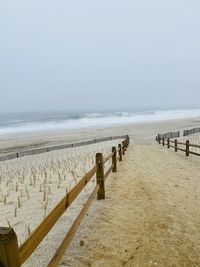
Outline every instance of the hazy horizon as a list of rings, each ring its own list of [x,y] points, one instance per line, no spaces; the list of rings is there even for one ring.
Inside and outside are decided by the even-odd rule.
[[[200,107],[194,106],[196,107],[189,107],[184,106],[180,107],[147,107],[123,108],[115,108],[89,109],[59,109],[33,110],[22,110],[0,111],[0,114],[12,114],[10,115],[17,114],[32,114],[36,113],[40,114],[51,113],[58,113],[63,114],[61,113],[70,114],[75,114],[98,113],[103,113],[132,112],[141,112],[166,111],[170,111],[193,110],[200,110]]]
[[[79,1],[67,2],[63,0],[58,2],[45,0],[15,1],[2,2],[0,13],[0,86],[1,98],[0,113],[5,112],[66,111],[70,112],[83,111],[125,110],[178,109],[199,108],[200,88],[200,55],[199,51],[200,43],[200,18],[199,14],[200,2],[175,0],[162,1],[156,0],[129,1],[123,2],[114,0],[97,2],[91,1]]]

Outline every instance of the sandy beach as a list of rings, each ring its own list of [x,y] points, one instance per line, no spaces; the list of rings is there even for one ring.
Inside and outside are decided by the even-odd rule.
[[[194,127],[198,127],[200,124],[200,116],[192,119],[178,119],[165,121],[161,121],[145,123],[139,123],[119,125],[108,127],[89,128],[77,130],[60,131],[54,132],[34,134],[27,134],[7,137],[3,135],[0,140],[0,155],[34,148],[50,146],[61,144],[72,143],[80,141],[103,137],[113,136],[118,135],[124,135],[129,134],[132,143],[143,144],[147,144],[154,143],[155,137],[158,133],[163,133],[173,131],[183,131],[183,129],[190,129]]]
[[[94,202],[69,248],[61,261],[60,266],[167,266],[200,266],[200,214],[199,209],[200,199],[199,195],[200,187],[199,177],[200,173],[199,158],[192,156],[188,158],[181,152],[176,153],[172,150],[158,145],[155,141],[155,136],[159,133],[188,129],[199,126],[200,118],[145,123],[110,127],[103,127],[96,129],[87,129],[79,131],[61,132],[45,134],[20,136],[16,138],[2,138],[0,142],[0,155],[32,148],[82,141],[100,137],[129,134],[131,143],[123,161],[118,164],[118,172],[110,175],[106,182],[106,199]],[[0,209],[1,213],[0,226],[10,226],[14,228],[18,236],[19,245],[25,241],[33,230],[37,227],[58,202],[80,179],[93,166],[95,153],[102,152],[105,156],[110,153],[112,146],[117,146],[121,139],[87,146],[79,148],[73,148],[32,156],[25,157],[0,163]],[[30,258],[23,266],[46,266],[58,247],[96,183],[95,176],[92,181],[60,219]],[[189,136],[191,142],[200,143],[199,135]],[[181,136],[180,140],[186,139]]]
[[[124,162],[119,165],[119,172],[110,176],[106,185],[106,200],[95,203],[70,248],[65,254],[61,262],[60,266],[151,266],[160,266],[164,267],[169,266],[200,266],[200,237],[199,233],[200,219],[200,214],[199,207],[200,199],[199,195],[200,185],[199,181],[200,169],[198,159],[194,158],[190,158],[186,159],[183,153],[175,153],[161,146],[147,145],[132,145],[129,149]],[[85,244],[80,246],[80,240]]]
[[[190,267],[200,267],[200,81],[199,77],[200,63],[200,14],[200,1],[148,1],[61,1],[1,1],[0,16],[0,92],[0,267]]]

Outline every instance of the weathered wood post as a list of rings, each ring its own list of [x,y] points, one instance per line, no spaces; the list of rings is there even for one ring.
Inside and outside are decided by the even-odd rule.
[[[124,151],[126,151],[128,146],[128,142],[127,137],[124,141]]]
[[[189,156],[189,149],[190,143],[188,139],[186,142],[186,156]]]
[[[158,138],[158,143],[161,144],[161,139],[159,135]]]
[[[125,155],[125,143],[126,142],[122,141],[122,154]]]
[[[126,140],[122,141],[125,143],[123,143],[124,149],[124,154],[126,150]]]
[[[112,159],[112,163],[113,167],[112,168],[112,172],[117,172],[117,158],[116,147],[112,147],[112,152],[113,154]]]
[[[162,144],[164,147],[165,143],[165,140],[163,136],[162,140]]]
[[[127,139],[125,139],[124,142],[124,149],[126,152],[127,148]]]
[[[4,227],[0,227],[0,266],[7,267],[20,267],[19,253],[18,248],[18,244],[17,237],[13,229],[11,228]]]
[[[170,141],[169,140],[171,139],[167,138],[167,147],[170,148]]]
[[[128,137],[126,140],[126,151],[127,149],[129,144],[128,141]]]
[[[177,152],[177,139],[175,139],[175,152]]]
[[[118,145],[119,153],[119,161],[122,161],[122,148],[121,144]]]
[[[126,145],[126,151],[129,145],[129,138],[128,134],[125,141]]]
[[[97,185],[98,183],[100,187],[97,193],[97,198],[98,200],[105,199],[105,193],[104,176],[104,168],[103,157],[102,153],[97,153],[96,156],[96,164],[97,168],[96,175]]]
[[[130,142],[130,138],[127,134],[127,148],[129,146]]]

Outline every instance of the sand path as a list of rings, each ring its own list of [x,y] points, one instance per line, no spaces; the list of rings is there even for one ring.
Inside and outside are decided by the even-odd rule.
[[[127,152],[124,161],[118,165],[118,172],[110,176],[106,182],[106,199],[102,201],[96,201],[93,205],[86,219],[81,226],[70,247],[66,252],[59,266],[139,266],[143,267],[150,266],[200,266],[200,169],[199,158],[190,157],[186,158],[183,153],[177,153],[157,145],[131,145]]]

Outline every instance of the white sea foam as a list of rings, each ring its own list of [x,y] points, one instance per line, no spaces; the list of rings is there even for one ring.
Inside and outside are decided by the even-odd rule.
[[[163,111],[159,110],[155,111],[135,112],[125,112],[103,113],[95,113],[79,114],[75,116],[61,116],[57,115],[56,118],[52,118],[48,113],[45,118],[44,113],[41,119],[38,113],[37,115],[37,119],[31,120],[31,118],[27,120],[27,114],[26,116],[26,120],[15,118],[10,119],[10,121],[4,122],[0,124],[0,136],[6,135],[41,132],[74,129],[91,128],[105,126],[111,126],[123,124],[129,124],[162,121],[177,119],[199,117],[200,115],[200,109],[192,110],[167,110]]]

